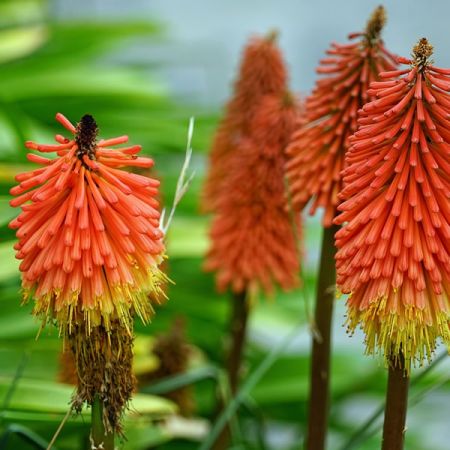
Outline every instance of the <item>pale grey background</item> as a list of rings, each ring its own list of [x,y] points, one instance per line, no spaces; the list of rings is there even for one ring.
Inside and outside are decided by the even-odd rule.
[[[59,18],[85,17],[90,18],[104,16],[121,18],[125,16],[153,19],[165,25],[166,40],[157,44],[145,43],[127,54],[127,58],[142,62],[142,54],[150,61],[163,61],[163,68],[158,69],[172,92],[194,103],[215,107],[219,106],[228,96],[241,49],[248,37],[255,33],[264,33],[273,28],[280,29],[280,44],[290,69],[292,90],[305,94],[312,88],[315,78],[314,68],[331,41],[344,42],[348,32],[362,30],[372,10],[381,3],[388,10],[388,21],[384,34],[385,43],[392,52],[408,56],[414,43],[423,36],[427,37],[435,47],[435,61],[439,66],[450,67],[449,30],[450,2],[443,0],[391,0],[382,2],[370,0],[349,0],[343,1],[321,0],[191,0],[54,0],[54,9]]]

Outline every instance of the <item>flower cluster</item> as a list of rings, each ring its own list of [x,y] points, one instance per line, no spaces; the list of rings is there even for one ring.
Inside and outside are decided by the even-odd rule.
[[[435,67],[430,60],[432,48],[425,38],[414,47],[412,59],[399,58],[399,62],[410,66],[404,69],[380,73],[381,80],[371,83],[369,93],[374,99],[361,109],[358,121],[359,129],[350,139],[351,145],[346,157],[346,168],[343,175],[344,188],[341,194],[340,214],[334,221],[345,226],[336,234],[338,284],[343,293],[350,293],[348,322],[351,330],[360,324],[365,332],[368,353],[380,349],[390,361],[403,353],[407,371],[415,357],[421,362],[431,357],[438,336],[450,345],[450,334],[448,325],[450,281],[450,97],[450,70]]]
[[[97,141],[98,127],[92,116],[84,115],[76,127],[60,113],[55,117],[73,136],[69,138],[56,135],[57,145],[42,145],[31,142],[26,143],[27,148],[44,153],[56,152],[57,157],[52,159],[33,153],[28,153],[27,158],[42,167],[15,176],[19,184],[11,189],[11,194],[16,197],[9,203],[14,207],[21,206],[22,212],[9,225],[17,232],[16,257],[21,260],[22,284],[25,302],[34,298],[34,314],[46,322],[55,321],[73,355],[78,379],[77,390],[73,400],[73,408],[79,412],[85,402],[91,405],[97,396],[103,404],[103,420],[107,432],[120,431],[120,418],[134,388],[132,365],[133,320],[136,314],[146,323],[154,313],[148,295],[156,299],[163,293],[160,286],[165,277],[158,267],[164,258],[163,234],[159,228],[158,181],[123,169],[129,167],[150,168],[153,164],[152,159],[137,156],[141,149],[138,145],[114,149],[110,147],[128,142],[127,136]]]
[[[348,144],[348,138],[357,128],[357,112],[369,99],[370,93],[367,92],[370,82],[376,80],[380,71],[395,69],[393,57],[385,48],[380,36],[385,20],[384,8],[380,6],[375,11],[368,22],[365,32],[350,34],[349,39],[359,38],[356,42],[345,44],[333,44],[326,54],[330,56],[322,60],[317,72],[327,76],[318,80],[312,93],[306,100],[304,113],[297,129],[287,150],[288,155],[287,172],[294,208],[301,211],[312,198],[310,214],[314,214],[318,207],[324,208],[323,223],[325,227],[331,226],[339,202],[338,195],[342,187],[341,172],[344,166],[344,157]]]
[[[43,167],[15,176],[19,184],[10,191],[16,198],[10,202],[12,206],[21,206],[22,212],[9,225],[17,232],[16,257],[21,260],[20,269],[23,275],[24,300],[35,298],[35,314],[46,319],[56,319],[62,330],[70,332],[73,323],[88,323],[87,330],[101,324],[108,330],[112,321],[117,320],[125,326],[129,326],[134,311],[146,322],[152,311],[146,294],[158,290],[162,275],[157,267],[163,258],[164,246],[160,229],[157,196],[159,181],[125,171],[123,167],[151,167],[153,163],[152,159],[136,156],[142,148],[138,145],[116,149],[110,147],[127,142],[128,136],[96,141],[97,126],[93,118],[86,114],[75,128],[63,115],[57,114],[57,120],[74,135],[71,139],[56,135],[57,145],[40,145],[33,142],[26,142],[27,148],[45,153],[56,152],[59,157],[51,159],[32,153],[28,154],[27,159]]]
[[[259,100],[265,95],[276,94],[282,95],[286,88],[287,73],[281,53],[276,44],[276,33],[272,32],[266,37],[253,37],[245,49],[239,72],[239,76],[235,84],[233,97],[227,104],[225,114],[219,125],[215,135],[210,154],[209,168],[203,194],[203,206],[206,211],[213,211],[222,189],[222,184],[231,170],[230,165],[234,154],[241,151],[241,138],[249,132],[250,125],[255,111],[258,107]]]
[[[297,115],[297,107],[295,99],[287,92],[282,95],[270,95],[263,97],[250,125],[250,131],[246,137],[241,138],[240,150],[230,162],[230,171],[216,201],[217,207],[210,233],[212,244],[207,257],[206,269],[217,271],[217,284],[220,291],[229,286],[237,293],[247,290],[254,291],[261,287],[268,293],[272,292],[274,283],[285,289],[290,289],[298,283],[299,259],[297,242],[300,225],[299,221],[289,216],[284,180],[284,150],[294,126]]]
[[[206,259],[206,270],[216,271],[218,289],[222,291],[229,287],[234,293],[254,292],[262,287],[266,293],[271,293],[275,283],[287,290],[297,284],[299,267],[297,241],[301,223],[289,215],[284,180],[285,150],[298,116],[298,102],[287,90],[287,76],[281,53],[275,43],[275,34],[271,33],[267,38],[253,38],[245,50],[233,98],[228,103],[224,117],[220,123],[212,149],[210,169],[205,188],[205,200],[207,208],[215,213],[210,233],[212,243]]]

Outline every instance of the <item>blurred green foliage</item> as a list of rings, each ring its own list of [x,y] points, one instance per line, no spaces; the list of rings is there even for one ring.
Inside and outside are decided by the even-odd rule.
[[[198,215],[198,202],[205,164],[205,156],[219,112],[205,111],[196,105],[183,105],[172,98],[163,83],[141,67],[123,63],[119,57],[137,38],[150,41],[163,39],[163,27],[145,20],[137,22],[58,22],[51,17],[47,2],[40,0],[12,0],[0,2],[0,437],[0,449],[45,448],[67,411],[72,389],[58,382],[60,342],[56,330],[45,330],[36,342],[35,337],[39,326],[30,315],[30,304],[20,308],[20,281],[13,249],[14,235],[6,224],[16,213],[8,204],[8,194],[16,173],[29,167],[23,142],[30,139],[51,143],[54,133],[62,131],[53,118],[58,110],[75,122],[85,113],[93,114],[100,125],[102,137],[128,134],[132,143],[140,143],[155,160],[155,174],[162,179],[162,198],[170,203],[184,155],[189,116],[196,116],[193,166],[197,175],[178,209],[168,237],[169,275],[176,283],[168,289],[170,300],[159,308],[152,324],[147,327],[137,324],[138,334],[157,335],[167,330],[177,316],[185,317],[188,338],[196,350],[189,372],[161,385],[142,389],[158,395],[176,385],[195,384],[196,416],[176,428],[169,424],[176,409],[172,403],[154,395],[140,394],[135,403],[126,420],[124,449],[193,449],[199,446],[199,437],[192,436],[192,427],[197,426],[201,416],[211,424],[215,417],[217,392],[223,388],[223,350],[227,340],[228,298],[215,292],[212,276],[202,272],[202,257],[207,247],[208,219]],[[299,449],[303,439],[309,368],[309,314],[315,283],[313,272],[320,239],[320,225],[315,220],[307,222],[305,241],[306,257],[304,289],[288,294],[278,293],[274,299],[261,300],[253,307],[245,366],[247,375],[254,373],[269,352],[295,326],[299,327],[292,345],[282,347],[277,353],[273,363],[250,391],[239,409],[235,449]],[[356,429],[382,402],[385,382],[385,371],[374,361],[363,356],[360,337],[351,345],[341,332],[336,343],[333,362],[330,448],[334,449],[345,443]],[[84,414],[77,418],[69,418],[54,448],[71,450],[85,448],[90,418]],[[413,429],[408,432],[407,449],[414,450],[425,449],[423,432]],[[353,448],[368,450],[379,448],[379,424],[374,433]],[[440,377],[433,373],[411,388],[416,394],[433,386]],[[339,301],[336,321],[342,324],[344,306]],[[448,383],[444,383],[439,394],[448,396]],[[141,57],[149,65],[146,54]]]

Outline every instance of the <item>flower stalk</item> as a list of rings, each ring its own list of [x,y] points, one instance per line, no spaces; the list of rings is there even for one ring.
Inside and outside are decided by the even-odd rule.
[[[114,450],[114,431],[106,432],[103,419],[103,405],[97,394],[91,406],[91,434],[90,438],[91,444],[91,448],[95,449]]]
[[[409,377],[406,371],[405,361],[402,353],[394,360],[392,360],[389,366],[384,422],[383,433],[382,450],[401,450],[404,448],[405,428],[406,421],[409,381]]]
[[[325,449],[327,430],[329,404],[330,372],[332,321],[335,292],[336,275],[334,265],[335,248],[334,243],[334,235],[338,228],[336,225],[323,230],[322,246],[316,300],[312,349],[310,380],[310,388],[308,412],[308,427],[306,441],[306,450]]]
[[[227,369],[231,394],[236,394],[238,386],[241,369],[243,351],[245,343],[249,313],[249,308],[246,290],[240,293],[234,293],[232,299],[232,313],[230,323],[231,327],[230,328],[231,342],[227,364]]]
[[[247,291],[243,291],[238,293],[233,293],[231,297],[230,332],[230,344],[228,350],[226,364],[227,373],[229,388],[229,393],[233,396],[237,394],[242,368],[242,364],[247,332],[249,313],[249,307]],[[214,450],[228,450],[232,432],[231,420],[227,424],[219,435],[213,447]],[[226,406],[225,399],[220,399],[218,411],[220,413]]]

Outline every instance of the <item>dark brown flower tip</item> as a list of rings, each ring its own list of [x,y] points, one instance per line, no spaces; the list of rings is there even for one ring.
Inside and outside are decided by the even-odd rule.
[[[373,11],[367,23],[366,30],[366,36],[369,44],[379,39],[382,30],[386,22],[387,18],[386,11],[384,7],[380,5]]]
[[[76,129],[76,133],[75,140],[77,144],[78,148],[77,156],[81,159],[83,158],[83,155],[87,155],[91,160],[95,158],[95,153],[98,130],[98,127],[96,122],[92,115],[85,114],[77,125]]]
[[[286,106],[291,106],[295,105],[296,101],[296,98],[294,94],[293,93],[289,91],[285,91],[283,94],[282,98],[283,100],[283,105]]]
[[[426,38],[421,38],[418,42],[413,48],[412,52],[413,60],[414,65],[418,67],[419,70],[421,70],[429,64],[432,63],[431,57],[433,53],[433,47]]]
[[[279,31],[277,29],[273,29],[269,31],[266,36],[266,40],[271,43],[275,43],[278,39],[279,35]]]

